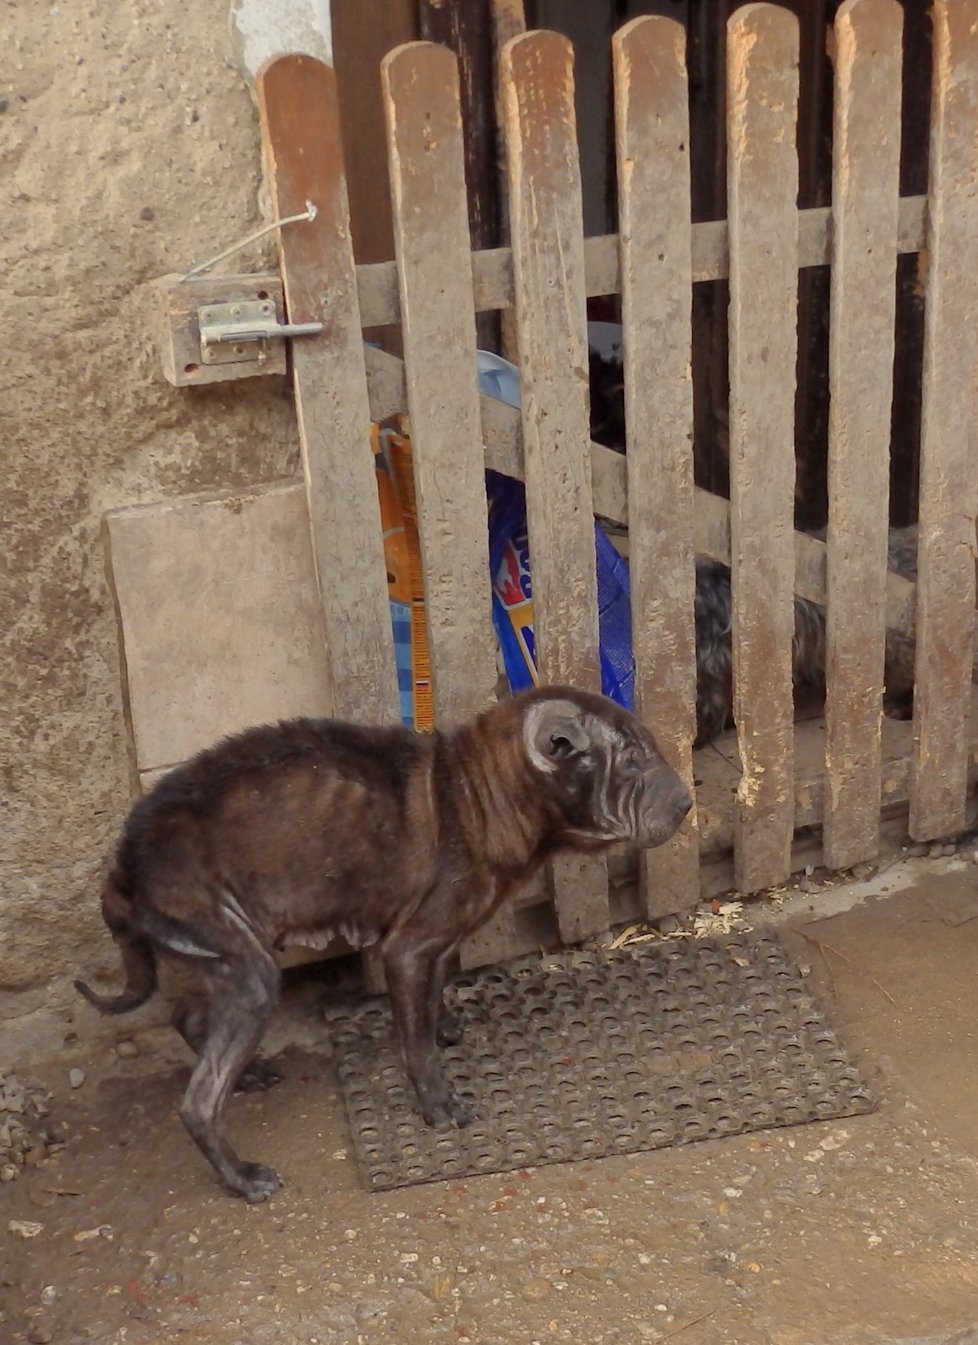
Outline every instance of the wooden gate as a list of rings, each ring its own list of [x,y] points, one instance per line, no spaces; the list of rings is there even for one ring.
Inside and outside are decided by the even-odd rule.
[[[797,20],[783,8],[756,3],[737,10],[728,27],[728,220],[691,224],[685,31],[664,17],[637,18],[613,38],[620,235],[584,239],[570,43],[553,32],[525,32],[502,48],[499,75],[511,247],[470,251],[456,60],[448,50],[423,41],[397,48],[382,65],[397,260],[358,268],[353,261],[334,72],[306,56],[277,59],[258,78],[266,168],[279,218],[317,207],[315,220],[281,231],[280,261],[290,322],[323,322],[322,335],[292,343],[307,502],[336,714],[369,721],[396,720],[399,711],[370,424],[406,412],[410,422],[437,722],[447,726],[487,705],[497,681],[488,567],[486,468],[525,481],[540,680],[601,689],[593,516],[628,527],[637,708],[678,770],[698,791],[698,812],[669,845],[642,857],[635,883],[611,886],[604,861],[568,861],[465,949],[469,965],[519,952],[557,931],[564,943],[598,933],[620,918],[679,911],[708,891],[710,857],[733,854],[721,877],[746,893],[781,884],[790,874],[795,830],[821,825],[826,864],[846,868],[878,853],[881,809],[908,803],[910,835],[926,840],[962,829],[977,737],[971,678],[975,641],[976,388],[978,316],[978,0],[936,0],[929,194],[899,198],[901,10],[895,0],[846,0],[836,20],[833,207],[797,210]],[[886,569],[896,255],[917,250],[928,256],[917,587]],[[793,532],[796,314],[799,268],[832,265],[828,542]],[[694,488],[689,328],[693,285],[729,278],[731,500]],[[735,751],[695,754],[694,561],[700,554],[732,567]],[[589,441],[586,298],[621,294],[628,436],[624,456]],[[827,606],[827,695],[823,725],[795,726],[792,695],[793,595]],[[523,410],[478,395],[475,314],[503,310],[514,319]],[[881,718],[885,634],[917,629],[913,730]],[[363,329],[400,325],[404,361],[363,343]]]

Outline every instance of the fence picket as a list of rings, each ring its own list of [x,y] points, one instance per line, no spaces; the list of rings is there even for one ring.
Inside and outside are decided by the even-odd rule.
[[[328,655],[333,680],[335,711],[338,717],[387,723],[400,719],[379,503],[370,440],[370,419],[356,277],[351,244],[335,72],[310,56],[279,57],[260,71],[257,83],[268,181],[275,213],[281,217],[303,212],[311,201],[317,208],[316,218],[279,231],[279,251],[290,322],[323,321],[324,333],[294,342],[291,355],[303,468]]]
[[[387,121],[395,247],[399,272],[406,382],[436,717],[439,727],[457,723],[490,704],[497,679],[488,572],[487,507],[476,366],[476,343],[457,63],[451,50],[429,43],[413,43],[391,52],[381,65]]]
[[[511,39],[502,49],[500,75],[507,155],[507,168],[521,382],[525,472],[537,658],[541,682],[571,683],[581,688],[600,690],[600,674],[593,509],[590,478],[586,319],[581,189],[575,128],[572,48],[565,38],[550,32],[530,32]],[[568,943],[607,929],[609,918],[606,866],[602,859],[576,859],[556,862],[553,877],[560,936]]]
[[[428,43],[412,43],[389,54],[381,68],[386,111],[407,397],[410,419],[437,725],[453,724],[484,708],[491,701],[497,677],[489,586],[485,466],[475,359],[476,339],[457,62],[449,49]],[[462,963],[486,961],[485,949],[512,947],[514,937],[512,904],[506,903],[479,934],[480,944],[461,948]]]
[[[793,821],[793,733],[792,658],[794,553],[792,532],[795,470],[793,444],[798,256],[796,123],[798,90],[798,25],[794,15],[772,5],[752,4],[738,10],[728,23],[728,181],[730,261],[730,448],[733,609],[734,706],[742,768],[735,839],[735,878],[738,889],[748,892],[782,882],[789,874]]]
[[[688,101],[684,27],[670,19],[649,16],[631,21],[613,37],[616,111],[625,394],[626,398],[629,556],[637,711],[657,736],[665,756],[693,788],[692,747],[696,732],[695,561],[694,557],[691,348],[691,226]],[[699,894],[699,861],[696,829],[692,818],[670,843],[643,856],[640,872],[645,910],[652,917],[695,904]]]
[[[878,849],[889,488],[889,449],[894,343],[897,210],[899,190],[902,10],[896,0],[846,0],[836,17],[830,354],[827,570],[826,808],[823,834],[826,864],[839,869],[873,857]]]
[[[929,839],[961,829],[965,822],[968,754],[967,717],[970,706],[975,587],[976,433],[974,406],[978,296],[978,4],[973,0],[934,0],[934,91],[930,146],[930,187],[921,434],[914,732],[910,830],[915,839]]]

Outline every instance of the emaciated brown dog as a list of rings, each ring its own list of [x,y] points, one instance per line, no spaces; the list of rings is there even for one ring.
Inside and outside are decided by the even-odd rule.
[[[379,942],[406,1065],[428,1124],[468,1123],[472,1113],[449,1088],[434,1049],[460,1036],[441,999],[445,980],[458,945],[550,856],[563,849],[595,852],[621,840],[652,848],[671,838],[692,805],[687,791],[638,720],[604,697],[560,687],[538,689],[498,705],[454,731],[421,736],[401,727],[370,728],[329,720],[303,720],[256,728],[221,743],[170,773],[131,810],[102,898],[103,915],[122,954],[128,984],[119,997],[104,999],[76,981],[85,998],[105,1013],[123,1013],[145,1003],[157,985],[156,955],[171,954],[193,968],[198,992],[178,1005],[174,1024],[199,1056],[180,1111],[188,1130],[228,1188],[254,1202],[266,1198],[281,1182],[274,1170],[238,1159],[221,1132],[221,1115],[231,1087],[266,1087],[279,1076],[254,1057],[279,995],[275,950],[293,943],[323,946],[339,932],[355,947]]]

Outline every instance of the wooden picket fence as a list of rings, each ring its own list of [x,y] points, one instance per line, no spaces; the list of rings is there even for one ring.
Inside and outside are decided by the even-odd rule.
[[[690,784],[695,730],[694,555],[703,553],[733,566],[735,703],[740,759],[733,838],[736,887],[753,892],[788,878],[796,826],[823,824],[825,862],[840,868],[877,854],[882,800],[909,799],[910,834],[924,840],[963,827],[972,755],[976,469],[974,429],[978,275],[978,0],[937,0],[930,190],[927,197],[899,198],[902,9],[894,0],[847,0],[836,19],[833,208],[797,211],[798,32],[793,15],[771,4],[749,4],[730,19],[728,68],[729,220],[691,225],[685,33],[674,21],[652,16],[630,22],[613,40],[620,235],[583,239],[571,47],[559,34],[531,31],[508,42],[499,56],[511,248],[470,252],[457,67],[449,50],[418,41],[393,51],[382,65],[397,261],[356,268],[352,254],[335,80],[331,70],[304,56],[276,60],[258,81],[268,175],[279,217],[318,205],[315,222],[281,232],[281,259],[290,322],[324,321],[323,337],[294,343],[293,360],[311,524],[338,715],[374,721],[398,718],[390,613],[368,423],[405,410],[410,416],[437,719],[449,725],[487,705],[497,680],[487,561],[486,467],[525,480],[540,680],[600,689],[593,514],[628,524],[638,710]],[[918,586],[886,572],[896,256],[927,249]],[[827,544],[794,532],[793,422],[798,268],[831,263],[830,514]],[[692,285],[729,276],[731,501],[694,489],[689,331]],[[828,604],[824,773],[796,783],[791,662],[794,593]],[[622,294],[628,449],[624,457],[589,442],[586,296]],[[882,759],[881,724],[884,630],[918,630],[913,746],[901,759]],[[639,910],[653,915],[685,907],[699,897],[701,827],[687,825],[672,843],[642,858]],[[475,312],[514,311],[523,397],[521,414],[477,393]],[[593,860],[559,864],[552,878],[559,937],[568,942],[607,928],[612,919],[606,864]],[[518,949],[511,911],[466,954],[470,963]],[[401,324],[404,361],[363,345],[362,328]],[[306,128],[309,107],[322,109],[313,135]]]

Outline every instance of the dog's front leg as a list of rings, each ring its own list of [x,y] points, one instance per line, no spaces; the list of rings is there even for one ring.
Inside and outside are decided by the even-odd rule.
[[[385,941],[383,952],[384,966],[393,1010],[408,1074],[415,1088],[422,1113],[430,1126],[452,1124],[466,1126],[474,1117],[470,1107],[451,1090],[440,1063],[436,1048],[444,978],[457,944],[455,937],[446,943],[445,936],[420,942],[410,930],[396,930]]]

